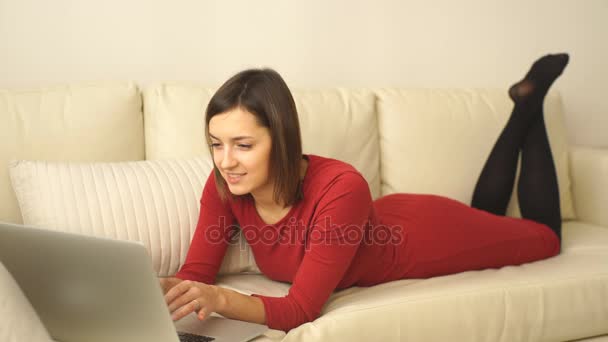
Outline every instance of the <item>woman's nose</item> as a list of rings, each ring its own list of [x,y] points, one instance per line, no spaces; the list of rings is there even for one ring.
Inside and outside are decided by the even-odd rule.
[[[232,152],[230,148],[225,148],[224,153],[221,163],[221,168],[224,169],[229,169],[234,166],[236,165],[236,159],[233,157]]]

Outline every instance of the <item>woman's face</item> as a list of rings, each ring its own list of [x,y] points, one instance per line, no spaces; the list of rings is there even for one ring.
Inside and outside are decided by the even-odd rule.
[[[271,138],[268,128],[259,125],[254,115],[242,108],[236,108],[212,117],[208,127],[214,162],[226,183],[231,193],[235,195],[242,195],[250,193],[256,198],[259,196],[263,197],[272,196],[273,187],[271,183],[269,173],[271,145]]]

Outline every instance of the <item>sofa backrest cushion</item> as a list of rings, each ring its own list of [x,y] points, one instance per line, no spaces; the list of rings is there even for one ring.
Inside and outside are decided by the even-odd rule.
[[[145,156],[147,160],[169,159],[176,158],[186,158],[197,156],[210,159],[207,144],[204,133],[205,129],[204,115],[207,105],[215,91],[214,89],[202,87],[193,84],[183,83],[173,83],[148,86],[143,89],[143,99],[145,135]]]
[[[380,89],[378,93],[378,115],[380,139],[382,188],[382,195],[398,192],[427,193],[447,196],[470,205],[474,187],[485,161],[511,112],[513,105],[504,90],[479,89]],[[544,107],[545,119],[557,172],[561,201],[561,212],[564,219],[575,218],[571,192],[568,164],[568,147],[560,97],[555,92],[547,96]],[[511,216],[520,216],[515,190],[507,214]]]
[[[143,122],[141,96],[136,86],[130,83],[98,83],[69,86],[60,86],[27,90],[0,90],[0,135],[2,142],[0,146],[0,211],[0,221],[22,223],[21,215],[13,192],[10,186],[7,165],[9,160],[16,159],[78,161],[106,161],[139,160],[144,158]]]
[[[302,135],[304,153],[311,153],[343,160],[355,166],[367,180],[374,198],[380,196],[379,145],[374,93],[366,90],[348,90],[335,88],[322,90],[295,90],[293,93],[298,111]],[[205,155],[210,158],[204,136],[204,115],[207,105],[215,90],[188,83],[166,83],[150,86],[144,89],[144,108],[146,143],[146,159],[159,159]]]
[[[213,165],[206,158],[106,163],[77,163],[22,161],[10,163],[10,172],[12,183],[23,213],[25,224],[42,228],[109,238],[142,242],[149,252],[155,271],[161,276],[173,275],[184,261],[198,220],[202,190]],[[259,272],[246,242],[241,235],[242,243],[231,245],[220,269],[221,274],[250,271]]]

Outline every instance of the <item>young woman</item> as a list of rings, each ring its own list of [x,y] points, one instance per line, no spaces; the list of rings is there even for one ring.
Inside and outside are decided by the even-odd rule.
[[[510,87],[509,94],[514,103],[514,109],[483,168],[475,189],[471,206],[440,196],[412,194],[392,194],[373,201],[367,183],[360,173],[347,163],[314,155],[303,155],[297,113],[293,98],[283,79],[273,70],[246,70],[229,79],[211,99],[206,112],[206,136],[214,161],[214,171],[207,180],[202,196],[199,222],[185,263],[175,277],[160,280],[174,321],[195,311],[201,320],[214,311],[229,318],[266,324],[272,328],[286,331],[317,318],[333,290],[356,286],[368,286],[404,278],[425,278],[467,271],[521,264],[555,256],[560,252],[561,230],[558,184],[543,117],[543,103],[547,90],[568,64],[568,54],[546,55],[536,61],[524,79]],[[293,283],[286,297],[250,296],[212,285],[237,224],[251,246],[260,270],[271,279]],[[523,219],[504,217],[513,186],[518,157],[521,151],[522,161],[518,192]]]

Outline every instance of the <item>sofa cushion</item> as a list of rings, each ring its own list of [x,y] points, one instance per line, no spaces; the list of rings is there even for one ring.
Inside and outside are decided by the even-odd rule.
[[[256,341],[278,340],[291,341],[328,340],[371,341],[565,341],[608,333],[608,267],[608,228],[577,222],[567,222],[563,228],[563,252],[556,257],[522,265],[468,272],[427,279],[405,279],[370,287],[354,287],[333,293],[325,306],[321,317],[288,332],[286,336],[277,331],[272,331]],[[290,287],[283,283],[274,282],[262,276],[238,275],[219,277],[218,283],[247,294],[260,293],[275,296],[285,296]]]
[[[10,186],[7,163],[11,159],[90,161],[108,161],[139,160],[144,158],[143,123],[141,104],[141,97],[137,88],[132,83],[99,83],[70,86],[60,86],[27,90],[0,90],[0,136],[2,140],[0,149],[0,221],[21,222],[21,217],[16,200]]]
[[[204,157],[210,159],[204,133],[205,129],[204,117],[207,105],[216,90],[186,83],[169,83],[144,87],[143,95],[145,134],[145,149],[146,159],[150,160],[180,158],[188,158],[194,156]]]
[[[380,195],[379,147],[377,123],[375,109],[375,98],[372,92],[364,90],[348,90],[335,88],[323,90],[295,90],[293,93],[299,115],[304,153],[310,153],[343,160],[355,166],[367,180],[374,199]],[[147,87],[144,91],[144,108],[146,140],[146,159],[160,159],[209,154],[204,138],[204,115],[207,105],[215,90],[187,83],[167,83]]]
[[[382,195],[398,192],[426,193],[442,195],[470,204],[475,184],[487,157],[509,116],[513,106],[505,90],[478,89],[474,90],[457,89],[451,90],[411,89],[383,89],[378,91],[378,116],[380,131]],[[575,218],[570,185],[568,150],[560,97],[555,92],[547,96],[544,107],[546,123],[557,172],[561,201],[561,212],[564,219]],[[516,191],[514,191],[507,215],[520,217]]]
[[[40,342],[50,342],[51,338],[39,317],[11,275],[2,263],[0,263],[0,316],[3,320],[0,324],[0,341],[7,342],[19,342],[23,341]]]
[[[10,167],[11,178],[23,215],[25,224],[48,229],[59,230],[96,236],[143,242],[150,252],[154,269],[160,276],[173,275],[183,263],[198,220],[202,190],[212,167],[206,158],[110,163],[72,163],[21,161],[12,163]],[[221,274],[258,270],[248,245],[242,236],[239,244],[230,245],[220,270]]]

